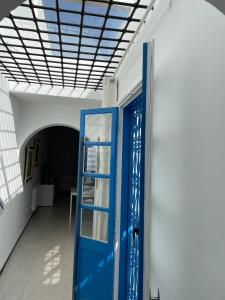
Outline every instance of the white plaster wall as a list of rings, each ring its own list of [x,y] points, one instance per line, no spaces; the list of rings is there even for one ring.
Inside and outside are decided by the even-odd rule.
[[[169,4],[170,0],[156,0],[154,7],[156,8],[149,13],[145,23],[141,29],[134,42],[127,54],[116,75],[118,79],[118,103],[120,103],[123,99],[127,97],[132,90],[136,86],[141,82],[142,74],[142,44],[153,39],[157,39],[156,48],[160,49],[160,55],[161,57],[163,52],[168,53],[173,45],[172,41],[176,32],[174,31],[176,24],[175,19],[173,23],[172,16],[174,9],[180,2],[184,6],[182,10],[182,14],[179,19],[180,23],[180,28],[177,28],[177,33],[182,34],[182,28],[189,27],[193,21],[197,23],[198,33],[201,29],[205,34],[208,27],[210,31],[208,33],[209,35],[212,30],[217,37],[216,28],[212,28],[210,25],[219,26],[219,21],[225,17],[214,7],[209,3],[204,0],[191,1],[177,0],[172,0],[172,10],[169,9]],[[188,44],[194,44],[197,37],[194,32],[193,36],[189,38]],[[171,26],[167,28],[164,25],[167,19],[171,20]],[[209,17],[214,18],[214,24],[206,23]],[[198,14],[195,13],[194,5],[201,6],[198,10]],[[205,15],[205,10],[210,11],[210,16]],[[167,47],[163,44],[164,48],[162,52],[161,45],[164,41]],[[182,43],[185,37],[178,37]],[[217,1],[209,1],[216,5]],[[194,14],[190,12],[194,10]],[[192,33],[190,27],[190,33]],[[210,40],[210,34],[209,36],[209,42]]]
[[[63,97],[58,97],[38,95],[31,94],[15,93],[11,93],[11,97],[15,102],[19,103],[21,113],[20,120],[18,127],[18,144],[20,148],[26,140],[30,136],[41,129],[51,126],[58,125],[63,125],[71,127],[79,130],[80,124],[80,110],[83,109],[98,107],[101,107],[101,101],[93,100],[73,100],[69,98]]]
[[[35,168],[32,180],[25,184],[23,184],[25,153],[25,149],[24,147],[19,157],[19,149],[17,141],[17,131],[21,114],[20,107],[17,102],[10,100],[7,82],[0,74],[0,196],[5,204],[4,212],[0,217],[0,270],[1,270],[16,242],[32,214],[31,209],[31,196],[33,187],[39,185],[39,167]],[[40,134],[36,137],[43,142],[43,136]],[[32,145],[33,140],[29,141]]]
[[[151,197],[152,205],[151,215],[152,227],[149,233],[151,254],[151,285],[154,297],[159,286],[161,294],[161,299],[174,300],[205,299],[225,299],[224,279],[225,275],[225,220],[224,216],[225,204],[224,198],[225,194],[224,184],[225,176],[225,141],[224,137],[225,123],[225,87],[224,83],[225,73],[225,17],[211,5],[202,0],[174,0],[170,10],[167,2],[158,0],[158,4],[152,14],[152,20],[145,24],[145,30],[139,38],[138,44],[127,57],[119,72],[119,99],[122,100],[141,78],[141,41],[155,40],[154,105],[153,118],[152,191]],[[132,66],[128,71],[128,67],[132,61]]]
[[[155,101],[153,129],[152,214],[151,265],[152,287],[160,287],[162,299],[175,300],[187,300],[191,298],[209,300],[213,298],[225,299],[224,281],[225,273],[225,222],[223,214],[225,207],[224,197],[225,161],[225,143],[223,137],[225,126],[225,88],[223,80],[225,73],[225,59],[223,55],[225,48],[225,39],[221,38],[225,29],[225,17],[215,9],[201,1],[176,1],[171,12],[171,16],[167,16],[159,32],[161,38],[156,39],[155,78]],[[173,32],[172,42],[168,40],[169,32]]]
[[[2,75],[0,78],[0,114],[4,113],[4,106],[2,109],[2,103],[7,103],[10,113],[10,124],[13,123],[13,134],[16,141],[12,148],[16,147],[15,151],[17,156],[16,160],[20,167],[20,186],[18,191],[14,194],[8,197],[7,190],[11,180],[4,181],[4,190],[0,187],[0,197],[4,197],[3,193],[6,193],[6,199],[5,212],[0,218],[0,271],[32,214],[31,211],[31,200],[33,187],[38,186],[40,182],[40,172],[39,167],[35,168],[32,180],[26,184],[22,184],[22,179],[24,174],[25,146],[28,141],[32,145],[36,133],[35,137],[41,140],[43,146],[45,142],[45,138],[42,133],[38,133],[41,129],[56,125],[63,125],[74,128],[79,130],[80,114],[81,109],[101,106],[101,101],[93,101],[77,100],[75,101],[65,97],[40,96],[29,94],[9,94],[7,82]],[[1,119],[0,129],[1,140],[2,142],[2,133],[6,127],[8,136],[10,136],[12,129],[7,122],[2,123]],[[0,169],[0,173],[7,168],[8,159],[5,154],[6,161]],[[0,147],[1,155],[6,151]],[[44,160],[44,154],[42,150],[42,157]]]

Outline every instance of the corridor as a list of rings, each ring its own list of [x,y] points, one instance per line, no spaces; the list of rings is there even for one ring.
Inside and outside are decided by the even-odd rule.
[[[72,298],[72,278],[73,256],[73,227],[69,227],[67,217],[69,213],[68,208],[59,203],[57,206],[46,208],[39,208],[32,218],[12,254],[0,279],[0,300],[68,300]]]
[[[225,276],[225,98],[225,0],[1,0],[0,5],[0,300],[225,300],[224,280]]]

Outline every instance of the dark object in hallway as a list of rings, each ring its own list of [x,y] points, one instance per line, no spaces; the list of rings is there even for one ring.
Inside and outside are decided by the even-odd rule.
[[[51,167],[51,174],[53,182],[56,192],[70,192],[70,190],[76,186],[78,152],[79,138],[79,132],[71,128],[60,126],[56,126],[46,129],[46,139],[48,142],[48,155],[47,160]]]
[[[52,170],[50,163],[46,163],[43,167],[41,173],[41,183],[44,184],[51,184],[53,183]]]

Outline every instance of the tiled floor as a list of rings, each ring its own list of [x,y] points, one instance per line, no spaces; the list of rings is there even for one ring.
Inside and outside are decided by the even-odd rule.
[[[68,209],[62,206],[58,206],[53,208],[40,208],[34,215],[14,251],[0,279],[0,300],[72,300],[72,280],[73,258],[73,227],[68,227]]]

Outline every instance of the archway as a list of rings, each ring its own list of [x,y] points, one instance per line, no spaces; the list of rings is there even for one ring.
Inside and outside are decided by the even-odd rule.
[[[68,207],[70,191],[76,187],[77,181],[78,147],[79,149],[79,131],[69,126],[53,125],[55,126],[48,126],[35,131],[33,134],[28,136],[20,149],[20,160],[24,166],[24,188],[26,188],[26,184],[32,181],[32,185],[40,189],[39,198],[36,205],[43,206],[50,206],[57,203],[60,197]],[[33,159],[32,168],[32,174],[27,174],[27,170],[29,161],[29,151],[32,152]],[[44,189],[48,193],[49,188],[52,192],[49,194],[44,194]],[[52,201],[48,198],[52,197]]]
[[[25,294],[29,294],[29,292],[35,285],[35,291],[32,290],[32,294],[38,296],[43,295],[48,299],[53,299],[55,294],[61,299],[70,299],[72,294],[72,274],[74,243],[74,231],[73,226],[69,226],[69,194],[71,187],[76,186],[77,164],[79,140],[79,131],[67,126],[62,126],[54,125],[39,129],[27,137],[20,150],[20,155],[21,167],[24,162],[24,171],[26,172],[27,155],[28,149],[32,148],[34,154],[32,161],[33,169],[30,178],[24,178],[24,197],[29,198],[27,208],[31,205],[33,211],[35,211],[21,239],[19,247],[19,251],[15,250],[14,255],[16,261],[20,260],[21,265],[25,265],[23,273],[24,278],[28,278],[25,290]],[[27,261],[26,249],[32,249],[34,262]],[[39,155],[36,156],[35,148],[38,141],[39,145]],[[31,273],[35,274],[30,281],[29,277]],[[20,256],[21,248],[25,249]]]
[[[26,132],[20,133],[19,140],[19,146],[20,156],[25,146],[30,139],[37,134],[46,129],[56,127],[63,127],[75,130],[75,131],[79,132],[79,128],[68,123],[53,123],[49,122],[46,124],[45,124],[46,122],[42,124],[35,124],[40,126],[30,126],[27,130]]]

